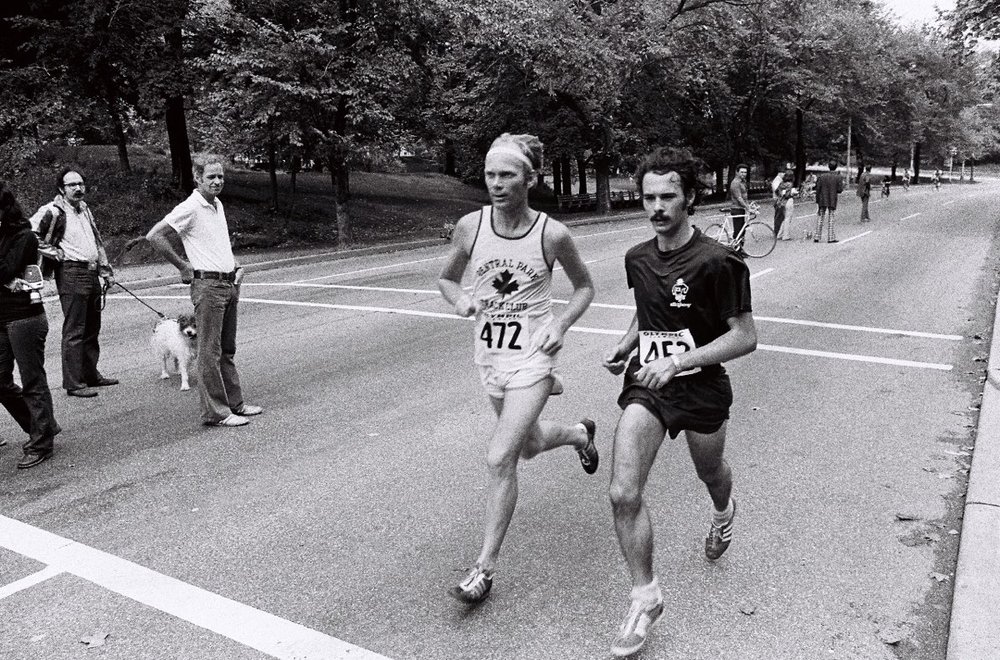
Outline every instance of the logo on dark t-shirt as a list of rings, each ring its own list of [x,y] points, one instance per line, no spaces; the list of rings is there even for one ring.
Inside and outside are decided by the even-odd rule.
[[[675,299],[675,301],[670,303],[670,307],[687,308],[691,307],[691,304],[685,302],[686,297],[690,287],[684,282],[683,278],[678,278],[672,287],[671,292]]]

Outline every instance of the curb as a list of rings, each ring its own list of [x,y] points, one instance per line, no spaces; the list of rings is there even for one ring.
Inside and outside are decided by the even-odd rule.
[[[1000,627],[1000,479],[1000,445],[996,444],[1000,436],[1000,305],[997,305],[990,350],[967,492],[955,579],[946,660],[965,660],[998,657],[996,635]]]

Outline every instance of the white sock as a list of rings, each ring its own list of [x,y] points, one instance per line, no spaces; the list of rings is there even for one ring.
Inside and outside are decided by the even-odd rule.
[[[641,586],[633,586],[631,593],[631,600],[646,603],[662,601],[662,594],[659,587],[657,578],[655,575],[649,584]]]
[[[720,526],[726,523],[732,518],[733,512],[733,503],[731,497],[726,509],[722,511],[719,511],[713,508],[713,524]]]

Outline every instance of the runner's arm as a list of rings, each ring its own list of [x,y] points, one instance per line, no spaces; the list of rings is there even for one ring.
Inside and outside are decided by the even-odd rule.
[[[175,230],[164,219],[152,227],[146,235],[146,239],[157,253],[164,257],[180,271],[182,282],[189,283],[193,281],[193,269],[190,263],[183,258],[175,249],[170,240],[171,233],[176,234]]]
[[[628,357],[633,350],[637,347],[639,337],[637,315],[633,313],[633,317],[629,327],[625,334],[611,351],[604,355],[603,366],[615,375],[621,374],[625,369]]]
[[[461,288],[461,280],[469,261],[473,244],[478,226],[475,213],[464,217],[457,223],[451,239],[451,245],[438,280],[438,285],[442,295],[448,303],[452,305],[457,315],[467,317],[474,315],[478,309],[478,305],[472,297]]]
[[[746,312],[726,319],[729,330],[718,338],[703,346],[690,351],[655,360],[643,366],[636,374],[636,380],[646,387],[652,389],[659,389],[665,385],[678,373],[695,368],[718,364],[743,356],[755,350],[757,345],[757,337],[752,312]]]

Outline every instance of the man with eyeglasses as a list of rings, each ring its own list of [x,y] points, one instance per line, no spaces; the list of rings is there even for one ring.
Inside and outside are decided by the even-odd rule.
[[[56,179],[57,195],[52,202],[41,207],[31,219],[31,225],[39,240],[39,252],[43,258],[43,268],[48,276],[54,274],[64,318],[62,333],[62,361],[63,387],[70,396],[90,398],[99,395],[95,388],[119,384],[117,379],[105,377],[98,369],[102,289],[114,283],[113,270],[108,260],[103,241],[92,213],[84,200],[87,190],[84,176],[79,169],[67,167],[60,171]]]

